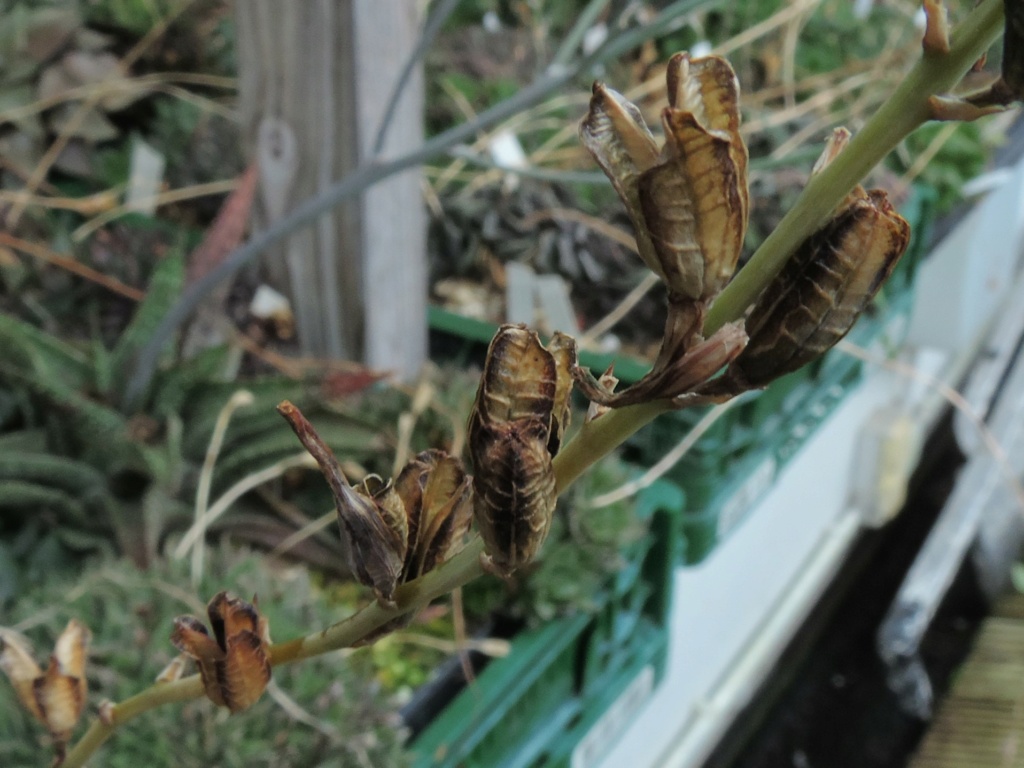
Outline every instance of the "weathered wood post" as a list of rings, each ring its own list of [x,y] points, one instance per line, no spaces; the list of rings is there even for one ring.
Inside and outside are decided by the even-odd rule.
[[[260,165],[260,186],[255,223],[262,229],[371,157],[387,102],[419,33],[418,3],[408,0],[238,0],[236,7],[241,114],[250,152]],[[421,193],[421,172],[412,170],[379,182],[356,201],[340,206],[268,253],[264,262],[269,280],[292,300],[302,351],[319,356],[360,360],[375,368],[389,369],[408,379],[417,372],[426,356],[426,215]],[[395,156],[422,144],[423,73],[416,70],[406,83],[380,155]]]

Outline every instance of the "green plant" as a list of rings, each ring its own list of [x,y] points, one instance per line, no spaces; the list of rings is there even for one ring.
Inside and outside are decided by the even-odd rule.
[[[123,407],[123,386],[138,349],[147,342],[154,326],[180,294],[184,280],[183,254],[179,248],[157,264],[144,300],[110,349],[96,336],[78,344],[60,339],[12,315],[0,315],[0,342],[8,352],[0,367],[0,389],[10,404],[0,441],[0,506],[24,521],[41,515],[52,526],[63,545],[79,550],[102,548],[112,536],[118,548],[142,565],[154,560],[168,531],[185,526],[192,515],[197,477],[222,410],[240,388],[249,393],[248,403],[237,409],[224,434],[209,488],[218,496],[252,472],[296,456],[296,446],[279,429],[271,408],[287,394],[310,406],[319,400],[315,382],[301,383],[277,375],[236,381],[227,347],[210,348],[189,359],[176,359],[176,365],[162,369],[137,412]],[[367,460],[385,447],[373,429],[347,417],[331,417],[321,411],[328,424],[325,434],[330,444],[354,460]]]
[[[362,768],[367,765],[405,765],[400,733],[391,714],[397,706],[376,680],[372,667],[334,656],[275,677],[285,694],[260,700],[247,717],[226,719],[203,700],[176,711],[156,712],[141,720],[138,727],[124,734],[115,752],[104,758],[104,764],[116,768],[141,765],[218,766],[275,766],[320,765],[341,768]],[[4,613],[4,629],[24,632],[38,649],[49,645],[70,616],[89,615],[93,638],[89,682],[94,701],[116,701],[129,694],[135,680],[154,680],[176,655],[167,640],[174,616],[184,613],[201,613],[202,601],[182,586],[189,576],[183,563],[162,561],[146,572],[123,560],[97,564],[76,578],[50,579],[46,585],[22,592],[16,605]],[[198,590],[199,595],[228,580],[247,597],[257,593],[273,632],[287,637],[312,624],[329,622],[336,609],[309,580],[304,569],[269,568],[260,558],[242,550],[218,549]],[[7,693],[0,697],[0,764],[29,765],[39,762],[38,727]]]

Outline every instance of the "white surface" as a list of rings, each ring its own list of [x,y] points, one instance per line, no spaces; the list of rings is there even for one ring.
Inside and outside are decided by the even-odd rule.
[[[877,371],[856,389],[781,472],[774,488],[720,547],[701,565],[677,570],[671,631],[672,641],[666,678],[633,724],[601,764],[602,768],[629,766],[696,766],[708,754],[735,713],[747,702],[788,637],[834,572],[857,530],[858,513],[847,506],[849,468],[853,462],[859,428],[878,407],[894,402],[898,383],[888,374]],[[729,677],[732,669],[742,664],[742,675]]]
[[[910,342],[952,350],[973,350],[987,330],[990,322],[1011,285],[1018,260],[1018,248],[1024,227],[1024,207],[1020,204],[1024,194],[1024,163],[1019,163],[1003,184],[977,205],[959,226],[935,248],[917,281],[917,297],[910,330]]]

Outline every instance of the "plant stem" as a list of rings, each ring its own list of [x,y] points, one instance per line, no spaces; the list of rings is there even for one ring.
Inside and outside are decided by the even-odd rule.
[[[984,0],[955,32],[949,54],[938,56],[924,55],[898,88],[835,161],[809,182],[797,203],[713,305],[706,327],[708,335],[725,323],[739,318],[788,257],[855,185],[907,135],[929,118],[927,101],[930,95],[947,92],[1000,34],[1003,15],[1002,0]],[[422,606],[484,573],[479,561],[484,546],[477,537],[443,566],[396,590],[396,607],[389,609],[374,603],[324,630],[270,647],[272,665],[286,664],[350,646],[391,619]],[[588,468],[668,408],[667,404],[655,402],[613,410],[585,425],[554,460],[557,493],[561,493]],[[157,706],[198,698],[204,692],[197,674],[175,682],[157,684],[112,707],[106,723],[96,720],[65,758],[63,768],[80,768],[114,731],[116,727]],[[309,218],[325,208],[313,201],[304,207]],[[251,256],[267,245],[265,241],[251,250]]]
[[[607,412],[598,418],[583,425],[573,439],[568,442],[554,460],[556,480],[556,493],[560,495],[588,468],[620,445],[629,437],[657,416],[672,409],[666,401],[655,401],[621,408]]]
[[[704,333],[709,335],[726,323],[740,317],[800,244],[818,228],[852,188],[905,138],[931,117],[928,101],[931,96],[948,93],[960,80],[965,72],[982,56],[1001,33],[1003,21],[1003,0],[984,0],[953,33],[949,53],[940,55],[925,53],[892,94],[830,165],[811,178],[796,203],[717,299],[709,312]]]

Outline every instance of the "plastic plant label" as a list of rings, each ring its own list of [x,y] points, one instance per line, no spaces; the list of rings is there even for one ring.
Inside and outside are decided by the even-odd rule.
[[[641,707],[650,697],[653,692],[655,678],[653,665],[645,666],[593,725],[573,750],[570,762],[570,768],[590,768],[597,765],[607,754],[609,749],[639,712]]]

